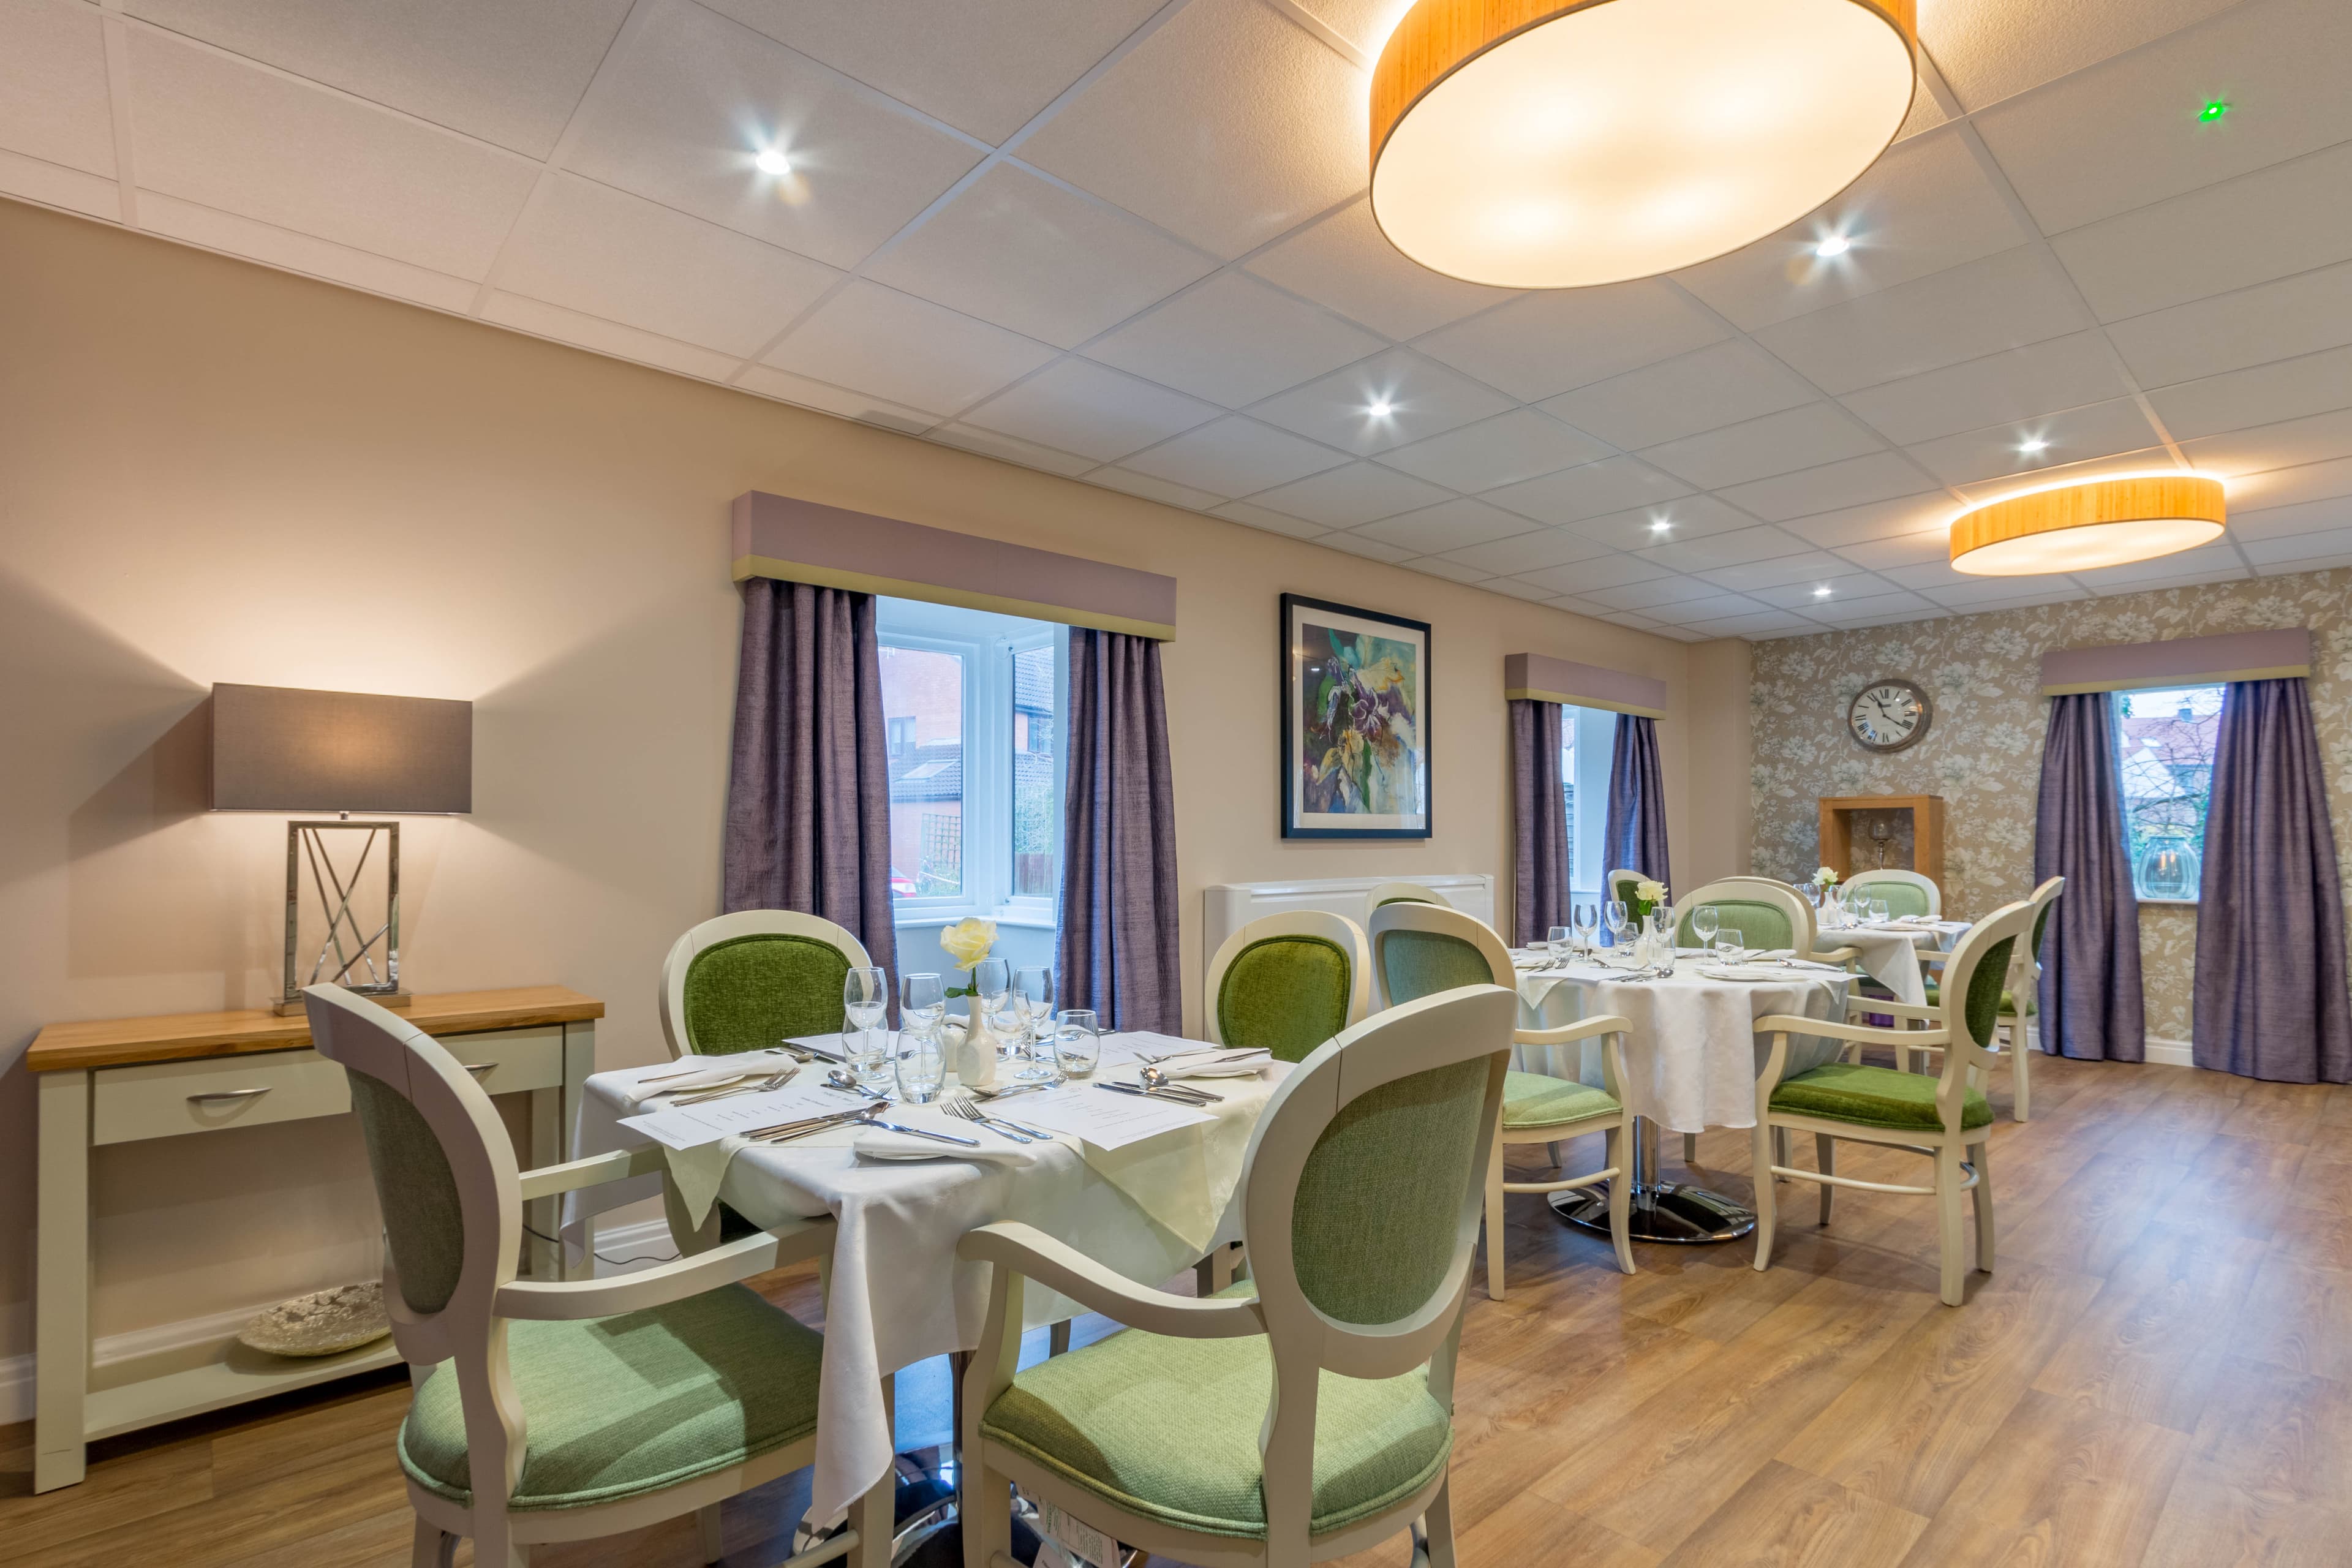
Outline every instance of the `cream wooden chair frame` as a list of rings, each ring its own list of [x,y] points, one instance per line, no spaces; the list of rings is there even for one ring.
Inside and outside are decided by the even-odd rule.
[[[1392,880],[1378,884],[1365,894],[1365,906],[1368,915],[1391,900],[1428,903],[1442,907],[1452,907],[1443,895],[1421,883],[1405,880]]]
[[[1916,871],[1899,868],[1882,868],[1856,872],[1847,878],[1843,884],[1843,889],[1866,888],[1873,884],[1898,884],[1917,888],[1924,893],[1927,905],[1927,914],[1929,918],[1941,919],[1942,900],[1940,889],[1933,879]]]
[[[457,1189],[465,1249],[457,1289],[441,1310],[422,1314],[408,1308],[387,1249],[383,1289],[395,1344],[416,1381],[442,1362],[454,1362],[461,1394],[475,1506],[464,1509],[409,1480],[406,1485],[415,1521],[413,1568],[450,1568],[458,1536],[472,1538],[481,1568],[523,1568],[531,1545],[592,1539],[634,1531],[684,1514],[696,1513],[706,1563],[720,1557],[719,1502],[814,1462],[814,1435],[721,1471],[612,1503],[511,1511],[507,1502],[521,1478],[530,1441],[526,1419],[508,1367],[506,1322],[514,1320],[574,1321],[606,1317],[670,1303],[806,1258],[829,1258],[835,1226],[830,1218],[804,1222],[788,1234],[761,1234],[635,1273],[604,1279],[556,1282],[516,1279],[523,1202],[664,1170],[658,1149],[623,1151],[520,1173],[504,1125],[488,1097],[446,1050],[403,1018],[336,985],[318,985],[304,993],[314,1043],[320,1055],[383,1082],[412,1103],[439,1142]],[[782,1568],[803,1568],[846,1555],[850,1568],[888,1568],[893,1530],[894,1484],[887,1476],[852,1507],[849,1529],[790,1559]]]
[[[2011,1080],[2013,1120],[2021,1123],[2031,1121],[2031,1060],[2036,1053],[2027,1037],[2028,1004],[2038,1004],[2038,987],[2042,968],[2032,941],[2032,930],[2044,910],[2063,894],[2064,878],[2053,877],[2038,886],[2026,902],[2031,912],[2025,938],[2014,948],[2005,989],[2017,1004],[2017,1012],[2004,1012],[1999,1016],[2000,1053],[2009,1059]],[[1930,1052],[1937,1047],[1914,1043],[1914,1048]],[[1989,1085],[1979,1080],[1975,1086],[1983,1090]]]
[[[1609,1181],[1611,1239],[1621,1273],[1636,1273],[1630,1245],[1631,1180],[1627,1156],[1633,1113],[1624,1110],[1623,1035],[1630,1022],[1620,1015],[1598,1015],[1558,1029],[1512,1028],[1513,1045],[1548,1047],[1602,1038],[1603,1089],[1620,1103],[1620,1114],[1570,1124],[1570,1131],[1498,1127],[1484,1198],[1487,1295],[1497,1301],[1506,1298],[1503,1199],[1507,1194],[1540,1194],[1580,1190]],[[1486,959],[1496,984],[1516,992],[1516,974],[1507,947],[1491,928],[1465,912],[1431,905],[1393,904],[1374,912],[1371,930],[1377,996],[1382,1012],[1395,1007],[1376,955],[1386,934],[1400,930],[1434,931],[1471,942]],[[1545,1144],[1556,1169],[1560,1166],[1559,1144],[1597,1131],[1605,1134],[1603,1169],[1583,1176],[1549,1182],[1513,1182],[1505,1180],[1504,1152],[1507,1147]]]
[[[1968,1262],[1962,1232],[1961,1196],[1972,1194],[1976,1226],[1975,1268],[1990,1273],[1995,1258],[1995,1221],[1987,1156],[1992,1124],[1970,1130],[1961,1127],[1965,1094],[1974,1074],[1985,1072],[1998,1058],[1996,1027],[1979,1043],[1966,1027],[1966,994],[1979,963],[2002,940],[2022,942],[2030,927],[2032,905],[2021,901],[2005,906],[1969,931],[1949,956],[1941,1002],[1930,1008],[1872,999],[1867,1011],[1927,1024],[1920,1030],[1889,1029],[1779,1014],[1759,1020],[1759,1030],[1772,1032],[1771,1055],[1758,1079],[1753,1149],[1756,1195],[1755,1269],[1769,1269],[1776,1226],[1775,1184],[1760,1175],[1812,1182],[1822,1187],[1820,1223],[1830,1223],[1835,1187],[1933,1197],[1937,1205],[1941,1300],[1948,1306],[1962,1305]],[[1946,1053],[1935,1096],[1939,1129],[1883,1129],[1772,1109],[1770,1100],[1784,1074],[1790,1034],[1892,1047],[1903,1071],[1907,1069],[1907,1052],[1927,1047]],[[1934,1161],[1932,1186],[1872,1183],[1834,1173],[1834,1145],[1841,1139],[1906,1150]],[[1774,1159],[1775,1133],[1813,1132],[1820,1170],[1808,1170]]]
[[[676,941],[663,963],[657,1007],[664,1040],[674,1059],[689,1053],[684,1016],[684,989],[692,959],[709,947],[746,935],[776,934],[797,936],[822,942],[845,953],[853,968],[871,967],[871,959],[859,939],[836,922],[800,911],[778,910],[742,910],[709,920],[691,927]]]
[[[1344,1024],[1353,1026],[1370,1014],[1371,998],[1370,954],[1364,929],[1344,916],[1322,910],[1294,910],[1276,913],[1250,921],[1228,936],[1211,959],[1204,973],[1203,1013],[1206,1039],[1213,1044],[1223,1045],[1218,1005],[1226,973],[1242,952],[1260,941],[1290,936],[1318,938],[1332,942],[1348,957],[1350,967],[1350,993]]]
[[[1296,1279],[1292,1212],[1301,1174],[1323,1131],[1349,1102],[1397,1079],[1482,1057],[1491,1065],[1479,1131],[1479,1159],[1486,1158],[1498,1120],[1517,994],[1506,987],[1469,986],[1390,1009],[1357,1025],[1300,1063],[1276,1090],[1250,1139],[1238,1200],[1253,1266],[1255,1298],[1200,1300],[1138,1285],[1046,1234],[1022,1223],[996,1223],[966,1234],[959,1255],[992,1266],[990,1304],[979,1347],[963,1375],[961,1510],[966,1568],[1018,1568],[1009,1551],[1011,1486],[1126,1544],[1202,1568],[1297,1567],[1364,1550],[1411,1526],[1430,1568],[1454,1568],[1447,1472],[1376,1516],[1318,1537],[1310,1534],[1313,1460],[1320,1373],[1380,1380],[1426,1367],[1430,1394],[1451,1411],[1463,1306],[1482,1211],[1477,1183],[1465,1184],[1452,1259],[1440,1285],[1420,1310],[1389,1324],[1346,1324],[1319,1312]],[[1180,1338],[1267,1337],[1275,1380],[1260,1444],[1267,1531],[1264,1541],[1188,1531],[1121,1509],[982,1434],[982,1416],[1012,1384],[1020,1355],[1024,1284],[1032,1279],[1129,1327]]]
[[[1824,950],[1821,945],[1819,913],[1799,887],[1780,879],[1747,875],[1737,875],[1716,879],[1718,884],[1761,884],[1781,890],[1795,899],[1802,916],[1803,946],[1795,955],[1814,962],[1851,966],[1859,957],[1859,951],[1850,946]]]

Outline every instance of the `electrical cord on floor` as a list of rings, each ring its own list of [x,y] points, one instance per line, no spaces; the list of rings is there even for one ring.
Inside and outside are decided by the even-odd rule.
[[[623,1267],[637,1263],[664,1263],[677,1260],[680,1255],[676,1253],[666,1256],[647,1255],[620,1258],[615,1258],[599,1252],[594,1255],[598,1261],[617,1267]],[[559,1247],[564,1245],[559,1238],[546,1236],[525,1223],[522,1227],[531,1237]]]

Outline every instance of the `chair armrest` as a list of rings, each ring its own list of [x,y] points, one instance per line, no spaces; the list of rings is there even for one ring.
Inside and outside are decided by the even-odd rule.
[[[1030,1225],[1003,1221],[969,1231],[958,1244],[959,1257],[1008,1268],[1123,1324],[1156,1333],[1186,1338],[1240,1337],[1263,1334],[1266,1330],[1255,1300],[1198,1300],[1138,1285]]]
[[[676,1301],[830,1251],[835,1228],[830,1217],[803,1223],[803,1227],[783,1236],[761,1234],[642,1271],[602,1280],[562,1281],[518,1280],[499,1288],[491,1310],[499,1317],[543,1321],[572,1321],[606,1317]]]
[[[619,1151],[520,1173],[520,1196],[527,1201],[554,1195],[636,1175],[661,1173],[665,1168],[659,1147],[649,1144],[641,1148]]]
[[[1858,998],[1848,1001],[1848,1011],[1942,1024],[1943,1019],[1940,1010],[1917,1005],[1903,1004],[1882,998]]]
[[[1514,1028],[1513,1042],[1517,1045],[1538,1046],[1568,1044],[1631,1028],[1629,1020],[1621,1016],[1601,1015],[1580,1020],[1575,1024],[1554,1029],[1534,1029]]]
[[[1785,1033],[1869,1044],[1881,1044],[1898,1047],[1940,1046],[1948,1043],[1948,1030],[1939,1029],[1915,1031],[1857,1026],[1840,1021],[1784,1015],[1772,1015],[1758,1019],[1755,1026],[1758,1034]]]
[[[1850,946],[1843,946],[1832,950],[1818,950],[1802,955],[1814,962],[1843,964],[1852,963],[1860,957],[1859,949]]]

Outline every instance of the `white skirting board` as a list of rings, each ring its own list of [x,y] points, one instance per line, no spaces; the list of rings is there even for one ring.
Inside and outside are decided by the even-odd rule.
[[[222,1341],[234,1335],[246,1321],[275,1302],[266,1302],[206,1316],[100,1338],[93,1347],[94,1362],[100,1366]],[[653,1267],[677,1255],[665,1220],[656,1220],[599,1229],[596,1241],[598,1278],[627,1273]],[[35,1402],[35,1358],[30,1352],[0,1358],[0,1426],[32,1420]],[[633,1259],[625,1264],[607,1263],[606,1258]]]
[[[2151,1036],[2145,1037],[2145,1064],[2174,1067],[2194,1067],[2191,1041]],[[2028,1047],[2038,1051],[2041,1047],[2038,1028],[2029,1024],[2027,1031]]]

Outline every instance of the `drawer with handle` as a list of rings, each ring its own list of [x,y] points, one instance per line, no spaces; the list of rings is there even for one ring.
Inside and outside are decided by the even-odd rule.
[[[351,1109],[348,1086],[342,1068],[308,1048],[223,1058],[100,1068],[93,1073],[92,1143],[100,1145],[344,1113]],[[488,1092],[499,1093],[552,1087],[562,1082],[562,1031],[559,1026],[446,1037],[441,1042]]]

